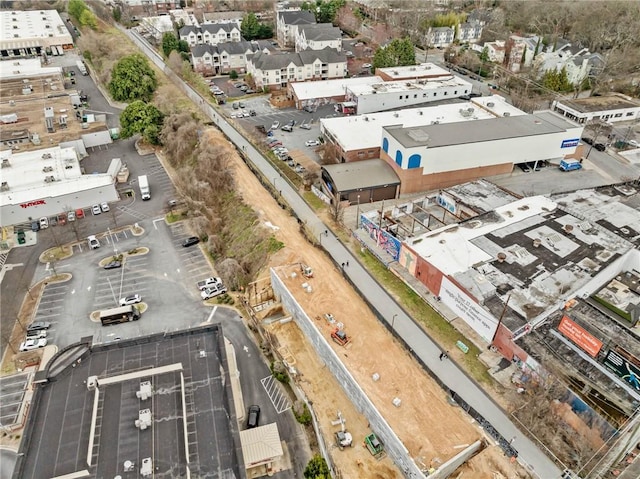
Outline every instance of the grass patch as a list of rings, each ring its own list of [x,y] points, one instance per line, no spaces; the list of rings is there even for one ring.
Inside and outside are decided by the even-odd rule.
[[[310,191],[304,191],[303,196],[306,201],[315,211],[319,211],[325,209],[327,205],[323,201]]]
[[[174,223],[178,221],[180,221],[186,218],[187,214],[184,212],[173,212],[166,214],[165,219],[168,224]]]
[[[453,350],[457,341],[463,341],[469,348],[469,352],[463,355],[461,363],[467,372],[473,376],[476,381],[487,384],[493,382],[484,365],[478,359],[481,350],[468,340],[425,302],[422,298],[406,285],[369,252],[359,250],[358,254],[361,261],[367,269],[377,280],[420,325],[445,349]]]

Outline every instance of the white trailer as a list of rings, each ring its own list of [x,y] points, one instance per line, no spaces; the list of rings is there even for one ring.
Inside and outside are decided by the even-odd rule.
[[[148,184],[148,179],[146,175],[143,175],[138,177],[138,183],[141,195],[142,200],[146,201],[147,200],[151,199],[149,183]]]
[[[82,60],[78,60],[76,63],[77,68],[78,68],[82,75],[88,75],[88,71],[86,67],[86,66]]]

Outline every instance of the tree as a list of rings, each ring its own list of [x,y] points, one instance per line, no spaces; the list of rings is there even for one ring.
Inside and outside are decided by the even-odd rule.
[[[301,4],[300,9],[310,11],[315,15],[317,23],[333,23],[335,19],[338,10],[346,5],[346,0],[317,0],[314,2],[306,1]]]
[[[236,70],[234,69],[233,71],[232,69],[229,75],[229,76],[231,80],[235,80],[238,79],[238,74]]]
[[[379,47],[374,54],[373,63],[373,68],[382,68],[400,66],[415,65],[415,50],[409,38],[403,39],[394,39],[385,47]]]
[[[488,62],[489,60],[489,54],[488,47],[485,46],[482,51],[480,55],[480,60],[484,63]]]
[[[321,455],[317,454],[309,461],[306,467],[303,474],[306,479],[330,479],[330,472],[325,460]]]
[[[79,19],[79,23],[83,26],[87,26],[93,29],[97,29],[97,18],[93,12],[87,9],[82,12]]]
[[[173,32],[165,32],[162,37],[162,50],[165,57],[169,57],[170,53],[175,50],[179,52],[179,40]]]
[[[111,74],[111,80],[109,83],[109,91],[114,100],[119,101],[131,101],[138,100],[149,101],[152,97],[154,92],[157,87],[157,81],[154,70],[152,69],[147,60],[142,54],[136,53],[122,58],[114,67]]]
[[[542,83],[544,87],[557,92],[569,92],[573,90],[573,85],[570,83],[565,66],[561,70],[553,69],[548,70],[543,74],[542,79]]]
[[[122,18],[122,10],[119,8],[121,7],[114,7],[112,10],[112,15],[115,21],[119,23]]]
[[[79,22],[83,12],[88,10],[87,6],[83,0],[69,0],[67,8],[68,13]]]
[[[120,116],[121,130],[121,138],[127,138],[140,134],[148,143],[156,145],[160,143],[159,137],[163,121],[163,115],[154,105],[138,100],[129,104],[123,111]]]
[[[243,16],[241,27],[241,33],[243,37],[247,40],[251,41],[257,38],[260,30],[260,24],[255,14],[253,13],[248,13]]]

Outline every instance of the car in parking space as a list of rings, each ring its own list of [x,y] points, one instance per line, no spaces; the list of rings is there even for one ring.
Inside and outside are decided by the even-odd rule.
[[[94,205],[93,205],[91,209],[93,215],[98,215],[102,213],[102,211],[100,205],[96,204]]]
[[[39,339],[46,338],[48,334],[46,330],[37,330],[39,331],[35,331],[27,332],[25,340],[34,339]]]
[[[43,217],[39,219],[39,225],[40,229],[45,229],[49,227],[49,220],[47,217]]]
[[[469,97],[473,98],[477,97],[481,97],[482,95],[481,93],[471,92],[470,94],[469,92]]]
[[[250,88],[246,90],[245,93],[248,94],[252,94],[256,93],[256,91]]]
[[[91,235],[87,237],[87,239],[88,245],[91,250],[96,249],[100,247],[100,243],[98,239],[97,239],[95,235]]]
[[[60,213],[57,218],[58,224],[61,225],[65,225],[67,222],[67,214],[63,213]],[[75,218],[75,214],[74,212],[74,216]]]
[[[234,85],[234,87],[239,88],[244,85],[243,84],[242,82],[236,82],[232,85]]]
[[[368,63],[364,63],[363,65],[362,63],[362,68],[364,69],[368,69],[372,68],[372,64]]]
[[[40,230],[40,226],[39,221],[35,220],[31,222],[31,230],[34,232],[36,232]]]
[[[200,239],[194,235],[183,240],[182,245],[184,247],[189,247],[198,244],[200,241]]]
[[[247,428],[253,428],[258,427],[259,423],[260,413],[260,407],[257,405],[251,405],[248,410],[247,421]]]
[[[467,94],[468,95],[462,95],[458,97],[459,99],[466,100],[470,100],[471,98],[471,96]]]
[[[239,108],[244,109],[246,106],[244,102],[240,101],[239,103],[238,101]]]
[[[20,345],[19,349],[21,352],[28,351],[44,347],[47,345],[47,339],[43,338],[38,339],[28,339],[22,343]]]
[[[246,85],[241,85],[243,86],[239,87],[240,90],[246,93],[246,91],[250,88]]]
[[[257,116],[257,114],[255,110],[250,110],[249,112],[250,116]]]
[[[637,141],[635,140],[630,140],[626,143],[629,143],[627,144],[633,147],[636,147],[636,149],[639,145]]]
[[[102,212],[109,212],[110,210],[110,208],[107,202],[102,202],[100,205]]]
[[[50,328],[51,324],[50,322],[44,321],[36,321],[27,326],[27,332],[28,334],[32,332],[37,331],[46,330]]]
[[[303,166],[299,164],[294,168],[294,170],[295,172],[300,174],[304,173],[305,170],[306,172],[306,168]]]
[[[311,124],[309,123],[301,123],[299,126],[299,128],[307,130],[310,130],[311,128]]]
[[[140,303],[142,300],[141,295],[137,294],[133,294],[135,295],[131,295],[121,298],[119,302],[120,306],[126,306]]]
[[[196,284],[199,290],[203,290],[209,287],[219,287],[223,286],[222,279],[218,277],[210,277],[196,283]]]
[[[67,215],[67,218],[68,222],[72,222],[76,220],[76,216],[74,211],[69,211]]]
[[[293,130],[293,126],[287,124],[287,125],[282,126],[281,130],[284,131],[288,132],[292,132]]]
[[[271,128],[273,130],[277,130],[279,128],[280,124],[280,122],[278,121],[276,121],[272,123]]]
[[[79,219],[83,219],[85,215],[84,214],[84,210],[82,209],[77,209],[75,212],[76,218]]]
[[[108,263],[103,267],[105,270],[109,270],[114,269],[121,268],[122,264],[121,261],[120,261],[115,260]]]
[[[218,286],[212,286],[204,288],[201,292],[201,298],[204,300],[210,299],[219,295],[226,293],[228,289],[222,285]]]
[[[320,145],[320,141],[318,140],[308,140],[305,142],[305,146],[309,147],[318,146]]]
[[[593,145],[593,139],[589,137],[582,137],[581,139],[584,143],[589,145]]]
[[[58,220],[57,216],[53,216],[49,218],[49,225],[52,226],[57,226],[58,222]]]
[[[525,163],[520,163],[515,166],[518,166],[523,172],[527,173],[531,172],[531,170],[527,164]]]
[[[18,229],[16,233],[17,239],[18,244],[25,244],[26,242],[26,238],[24,230],[20,229]]]
[[[304,111],[310,113],[314,113],[315,111],[315,110],[312,106],[308,105],[303,108]]]

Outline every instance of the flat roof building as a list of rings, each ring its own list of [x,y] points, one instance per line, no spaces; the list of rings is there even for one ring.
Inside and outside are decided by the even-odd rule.
[[[51,53],[52,47],[60,47],[66,49],[73,47],[73,39],[57,10],[31,10],[27,11],[17,10],[6,10],[0,12],[0,55],[3,60],[14,57],[36,56],[45,53]]]
[[[396,111],[382,112],[353,116],[320,119],[321,132],[326,141],[334,145],[336,154],[335,160],[341,162],[349,162],[380,157],[380,149],[383,126],[400,125],[406,128],[434,124],[444,124],[458,122],[471,123],[478,120],[496,118],[506,116],[514,116],[526,115],[526,113],[507,103],[504,97],[499,96],[477,97],[468,102],[464,102],[418,108],[404,109]]]
[[[115,201],[119,199],[115,186],[115,177],[120,167],[120,160],[114,160],[108,173],[83,175],[76,150],[72,147],[56,147],[17,153],[8,150],[0,152],[1,167],[0,172],[0,216],[3,226],[27,222],[40,217],[56,215],[60,213],[86,207],[98,203]]]
[[[556,112],[581,124],[594,120],[600,120],[609,123],[613,123],[629,121],[636,121],[640,120],[640,101],[622,94],[617,93],[612,95],[599,96],[577,99],[567,99],[555,100],[552,105],[552,109]]]
[[[401,108],[405,108],[431,102],[450,99],[454,99],[472,92],[472,84],[453,75],[432,79],[406,80],[385,82],[376,84],[361,84],[351,85],[347,90],[346,99],[357,104],[356,114],[362,114],[385,111]]]
[[[418,65],[381,68],[376,69],[375,74],[380,77],[385,81],[414,80],[419,80],[423,79],[430,80],[444,78],[449,78],[452,76],[451,72],[432,63],[424,63]]]
[[[348,88],[353,85],[378,83],[382,81],[380,77],[375,76],[373,77],[365,77],[343,78],[316,81],[312,83],[308,82],[293,82],[289,83],[288,87],[290,94],[294,100],[297,108],[301,109],[305,107],[315,107],[321,104],[342,101],[345,99]]]
[[[541,112],[537,114],[480,119],[470,125],[464,122],[458,122],[407,127],[396,125],[383,127],[380,156],[392,166],[402,181],[401,194],[437,189],[489,176],[511,172],[516,163],[559,160],[576,154],[583,127],[576,124],[552,112]]]
[[[389,165],[380,159],[372,159],[363,161],[323,166],[321,172],[322,186],[325,193],[334,200],[343,201],[348,201],[353,204],[357,202],[364,203],[396,198],[400,187],[400,180]]]

